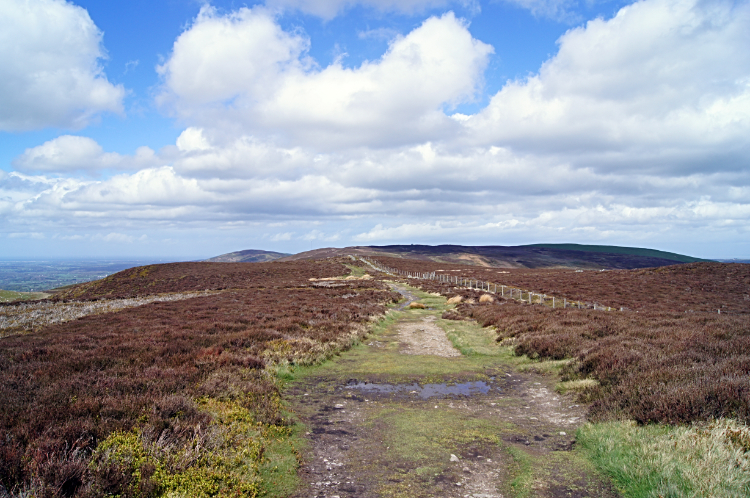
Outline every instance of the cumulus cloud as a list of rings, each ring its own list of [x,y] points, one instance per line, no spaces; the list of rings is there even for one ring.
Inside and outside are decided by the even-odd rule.
[[[462,120],[472,140],[509,146],[516,150],[568,155],[595,168],[671,169],[673,173],[704,168],[713,160],[720,159],[715,167],[726,169],[741,169],[748,152],[747,137],[750,132],[750,50],[750,4],[688,0],[647,0],[625,7],[611,20],[596,19],[566,33],[559,41],[559,52],[542,66],[539,73],[525,80],[509,82],[478,115]]]
[[[77,129],[85,126],[98,114],[104,112],[122,113],[122,102],[125,92],[122,86],[110,84],[98,61],[106,56],[102,46],[102,34],[84,9],[62,0],[3,0],[0,21],[0,131],[20,131],[38,129],[52,126]]]
[[[204,7],[192,25],[175,42],[171,57],[159,69],[165,83],[159,101],[184,119],[207,128],[222,128],[225,133],[239,128],[245,133],[287,139],[289,143],[328,147],[389,145],[417,140],[426,136],[446,136],[456,130],[456,121],[446,118],[443,109],[472,99],[480,87],[484,68],[493,48],[471,37],[465,24],[451,13],[431,18],[407,35],[393,40],[387,52],[378,61],[367,61],[357,68],[346,68],[339,60],[321,70],[306,56],[309,40],[299,34],[284,32],[265,8],[244,8],[223,17],[210,7]]]
[[[93,139],[81,136],[64,135],[27,150],[11,162],[18,171],[28,172],[67,173],[79,171],[83,171],[91,173],[107,169],[132,169],[153,166],[158,160],[153,150],[144,146],[137,149],[134,156],[124,156],[116,153],[104,152],[101,146]]]
[[[26,151],[14,163],[21,173],[0,174],[0,219],[17,234],[19,219],[50,227],[65,219],[101,233],[136,233],[139,227],[194,227],[261,232],[266,242],[293,244],[305,241],[348,243],[424,242],[511,243],[576,240],[649,245],[666,237],[693,243],[698,230],[742,248],[750,227],[749,121],[750,117],[750,21],[747,4],[697,3],[690,0],[644,0],[622,9],[614,18],[594,20],[563,35],[558,52],[528,79],[508,82],[477,115],[448,115],[452,105],[468,100],[476,93],[491,48],[472,38],[464,23],[451,14],[430,18],[412,32],[394,39],[383,57],[350,69],[337,62],[322,69],[306,57],[309,41],[302,33],[282,31],[270,10],[256,7],[221,16],[207,6],[175,43],[172,54],[163,65],[161,103],[185,121],[186,128],[173,145],[139,155],[113,154],[86,137],[63,136]],[[76,170],[92,172],[114,169],[117,175],[99,180],[54,176]]]

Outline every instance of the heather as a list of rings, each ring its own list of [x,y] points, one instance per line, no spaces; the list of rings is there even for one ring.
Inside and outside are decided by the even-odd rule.
[[[33,333],[0,339],[0,484],[14,496],[30,492],[36,496],[156,496],[170,491],[194,496],[255,495],[263,487],[264,452],[288,431],[277,384],[268,367],[280,364],[313,363],[345,349],[364,334],[370,321],[384,312],[383,304],[398,298],[377,282],[343,281],[321,288],[308,279],[345,274],[347,269],[337,262],[307,262],[303,263],[165,265],[124,271],[101,283],[70,291],[79,298],[132,297],[151,293],[226,289],[219,293],[177,301],[156,302],[118,312],[89,316],[43,328]],[[129,291],[127,282],[138,283]],[[238,448],[254,449],[240,454]]]
[[[750,423],[750,301],[744,298],[750,290],[750,265],[709,263],[694,263],[653,269],[605,272],[558,270],[538,271],[474,268],[390,258],[377,258],[382,264],[411,272],[442,272],[456,276],[483,280],[573,299],[602,298],[598,302],[614,306],[621,305],[622,311],[609,311],[529,305],[506,299],[480,303],[483,292],[433,280],[409,279],[425,290],[451,297],[462,296],[462,303],[442,316],[448,319],[472,319],[487,327],[495,327],[498,341],[513,345],[516,354],[544,360],[574,359],[564,368],[562,381],[568,385],[591,378],[597,382],[579,382],[582,400],[590,403],[591,420],[631,419],[643,424],[651,423],[684,424],[721,418],[733,418]]]
[[[128,269],[97,281],[79,285],[55,295],[55,300],[80,300],[126,298],[153,294],[211,290],[293,287],[306,284],[307,279],[340,276],[348,274],[346,267],[339,262],[331,260],[314,261],[298,261],[279,263],[214,263],[204,262],[152,265]]]
[[[659,310],[663,311],[694,312],[750,313],[750,265],[737,263],[692,263],[633,270],[609,270],[605,271],[562,269],[534,269],[492,268],[382,257],[376,257],[377,261],[384,265],[411,272],[431,272],[503,285],[586,303],[594,303],[618,309],[622,308],[637,311]],[[444,289],[450,286],[434,281],[419,283],[427,287]]]
[[[563,381],[592,377],[600,384],[588,387],[583,396],[592,403],[589,413],[594,420],[624,417],[643,423],[658,422],[674,424],[728,417],[750,423],[750,323],[746,315],[732,315],[656,312],[611,312],[571,309],[551,309],[545,306],[520,304],[512,301],[501,301],[496,304],[460,304],[454,315],[475,319],[482,325],[496,327],[499,340],[514,344],[516,354],[536,358],[557,360],[567,358],[576,359],[564,371]]]

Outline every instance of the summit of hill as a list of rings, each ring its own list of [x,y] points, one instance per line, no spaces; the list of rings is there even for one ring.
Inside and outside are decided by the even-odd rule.
[[[203,261],[208,262],[224,262],[228,263],[247,262],[267,262],[290,256],[290,254],[261,250],[250,249],[226,253]]]

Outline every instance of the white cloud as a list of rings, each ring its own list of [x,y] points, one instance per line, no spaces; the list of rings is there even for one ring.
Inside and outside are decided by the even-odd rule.
[[[293,235],[294,235],[294,232],[286,232],[282,233],[278,233],[272,236],[270,239],[272,242],[287,241],[291,240]]]
[[[490,48],[473,39],[463,23],[451,14],[429,18],[411,33],[394,38],[383,57],[349,69],[338,62],[321,69],[306,58],[309,41],[298,32],[283,32],[269,10],[255,7],[223,16],[206,7],[175,43],[173,55],[162,65],[162,103],[184,120],[186,128],[173,145],[132,155],[113,154],[86,137],[63,136],[28,150],[13,162],[21,173],[0,174],[0,217],[8,232],[55,231],[67,223],[77,231],[116,234],[177,227],[259,237],[283,250],[302,250],[314,240],[338,244],[404,242],[514,243],[570,240],[649,245],[666,237],[695,245],[697,232],[750,250],[746,241],[750,223],[750,54],[750,17],[747,4],[695,3],[685,0],[646,0],[627,7],[611,20],[598,19],[561,37],[560,50],[529,79],[509,82],[477,115],[448,115],[452,104],[470,99],[479,86]],[[75,169],[93,173],[103,169],[121,173],[97,182],[69,176]]]
[[[106,78],[98,61],[105,56],[101,43],[102,35],[85,10],[63,0],[3,0],[0,18],[0,131],[23,131],[48,127],[79,128],[86,126],[100,112],[122,113],[122,100],[126,90],[112,84]]]
[[[580,164],[605,169],[627,168],[650,170],[656,168],[677,173],[704,168],[709,164],[724,170],[739,169],[747,156],[750,131],[750,19],[750,4],[688,0],[647,0],[625,7],[613,19],[589,21],[586,26],[570,30],[559,41],[559,52],[542,66],[539,74],[522,81],[510,82],[493,97],[488,107],[465,122],[470,141],[494,143],[537,154],[561,154]]]
[[[14,239],[19,238],[28,238],[38,240],[42,240],[46,238],[44,234],[39,232],[26,232],[18,233],[20,232],[16,232],[8,234],[8,238]]]
[[[94,241],[114,242],[119,243],[132,243],[134,239],[133,237],[120,233],[113,233],[115,232],[104,235],[100,234],[99,233],[90,238]]]
[[[263,8],[243,9],[222,17],[210,8],[204,7],[192,26],[176,40],[171,57],[160,69],[165,84],[158,100],[189,122],[235,134],[238,127],[246,134],[273,136],[299,145],[306,144],[321,148],[358,145],[373,146],[403,143],[434,135],[445,136],[457,130],[455,121],[446,117],[442,108],[471,100],[479,88],[491,47],[473,38],[464,24],[451,13],[429,19],[409,34],[395,39],[381,59],[350,69],[337,62],[320,70],[305,56],[309,42],[299,34],[283,32],[269,12]]]
[[[91,138],[79,136],[63,135],[36,147],[30,148],[13,160],[12,164],[18,171],[29,172],[63,173],[80,171],[93,172],[106,169],[129,169],[146,167],[155,165],[158,161],[153,150],[144,146],[137,149],[134,156],[125,156],[115,153],[106,153],[98,143]]]
[[[178,137],[176,141],[176,145],[179,150],[185,152],[202,151],[209,150],[211,147],[207,139],[203,134],[203,130],[199,128],[189,127],[182,132]]]
[[[331,234],[316,229],[310,231],[301,237],[301,240],[308,241],[312,241],[317,240],[327,242],[334,242],[340,239],[340,234],[337,233]]]

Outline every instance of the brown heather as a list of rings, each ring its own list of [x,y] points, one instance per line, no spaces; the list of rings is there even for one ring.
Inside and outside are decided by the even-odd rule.
[[[349,346],[370,319],[384,312],[383,303],[399,298],[378,282],[345,281],[328,288],[313,287],[307,279],[346,274],[346,269],[339,262],[322,262],[209,264],[197,263],[161,265],[129,270],[99,282],[75,288],[57,299],[91,299],[133,297],[156,293],[229,288],[222,293],[179,301],[153,303],[110,314],[90,316],[45,328],[38,332],[0,339],[0,490],[16,494],[33,488],[35,496],[83,496],[100,493],[128,496],[150,496],[153,491],[145,477],[136,490],[126,474],[116,468],[89,464],[98,444],[115,432],[139,428],[145,441],[169,441],[170,448],[200,436],[212,417],[198,408],[195,398],[229,399],[250,410],[257,422],[283,425],[276,382],[263,368],[270,362],[312,362]]]
[[[679,424],[725,417],[737,418],[745,424],[750,423],[750,298],[750,265],[709,263],[697,263],[642,270],[619,271],[521,270],[475,268],[392,258],[377,258],[385,265],[408,271],[461,270],[446,274],[478,279],[568,298],[626,309],[622,311],[597,311],[589,309],[563,309],[499,299],[497,303],[467,304],[466,299],[477,299],[483,293],[430,280],[409,280],[427,291],[439,292],[448,297],[462,296],[464,302],[443,315],[448,319],[474,319],[484,326],[496,328],[499,340],[515,344],[515,354],[550,360],[572,358],[576,360],[564,369],[563,381],[594,378],[600,385],[590,385],[582,395],[585,401],[592,401],[591,416],[594,420],[629,418],[641,423],[658,422]]]
[[[491,268],[410,260],[395,258],[377,257],[377,261],[387,266],[413,272],[429,272],[439,270],[445,275],[457,276],[524,289],[574,301],[594,303],[618,309],[680,311],[713,311],[750,313],[750,265],[735,263],[693,263],[646,269],[599,271],[590,270],[578,271],[567,269],[523,269]],[[446,286],[433,281],[427,281],[423,285],[437,284],[437,288]]]

